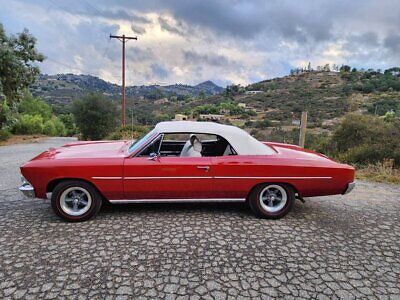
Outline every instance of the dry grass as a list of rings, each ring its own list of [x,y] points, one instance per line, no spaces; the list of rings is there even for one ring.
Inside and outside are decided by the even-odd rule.
[[[400,169],[393,168],[384,164],[385,163],[378,163],[380,164],[371,165],[358,169],[357,168],[356,176],[358,179],[362,179],[371,181],[380,182],[400,184]]]
[[[46,137],[47,136],[41,135],[12,135],[10,138],[5,141],[0,141],[0,146],[3,146],[16,144],[33,143],[37,143],[41,141],[42,139]]]

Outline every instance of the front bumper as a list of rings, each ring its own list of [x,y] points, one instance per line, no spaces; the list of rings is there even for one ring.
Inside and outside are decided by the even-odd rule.
[[[355,186],[355,182],[352,182],[348,184],[346,189],[343,194],[344,195],[349,193],[353,190]]]
[[[32,185],[22,177],[21,180],[22,180],[22,184],[19,188],[19,192],[20,191],[27,197],[31,198],[35,198],[35,191]]]

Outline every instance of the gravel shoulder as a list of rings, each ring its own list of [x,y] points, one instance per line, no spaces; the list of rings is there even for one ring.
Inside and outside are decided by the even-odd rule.
[[[48,201],[25,199],[17,190],[20,180],[19,165],[47,148],[59,146],[72,140],[64,138],[51,138],[39,143],[4,146],[0,147],[0,298],[50,299],[57,298],[152,298],[187,299],[190,294],[193,299],[260,298],[336,298],[400,299],[400,186],[360,181],[350,195],[309,198],[305,204],[297,202],[293,210],[286,218],[276,221],[256,219],[244,204],[160,204],[110,205],[103,208],[97,218],[88,222],[73,224],[63,222],[54,215]]]

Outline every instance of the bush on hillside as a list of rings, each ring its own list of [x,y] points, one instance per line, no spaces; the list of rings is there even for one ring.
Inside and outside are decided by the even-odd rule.
[[[12,126],[12,125],[15,121],[16,110],[13,106],[12,104],[8,103],[7,99],[3,99],[5,100],[0,100],[0,129],[3,129]]]
[[[64,125],[66,130],[66,135],[69,136],[73,136],[77,134],[78,132],[78,130],[76,126],[75,121],[73,114],[69,113],[70,114],[62,114],[58,116],[58,117]]]
[[[114,140],[125,140],[136,139],[142,136],[148,132],[149,131],[148,127],[137,125],[129,125],[125,127],[119,127],[113,132],[109,135],[108,134],[107,139]]]
[[[51,119],[46,121],[43,126],[43,134],[51,136],[65,136],[67,132],[66,133],[66,129],[63,123],[59,118],[55,117],[54,117]]]
[[[400,165],[400,118],[391,118],[387,122],[384,118],[368,115],[347,114],[331,137],[322,136],[314,136],[314,140],[311,141],[309,147],[319,152],[335,157],[341,161],[361,165],[373,164],[381,162],[385,159],[394,159],[397,166]]]
[[[19,116],[19,117],[13,128],[13,133],[18,134],[41,134],[43,131],[43,120],[42,116],[38,115],[33,115],[23,114]]]
[[[100,94],[89,94],[80,99],[73,102],[72,110],[75,120],[84,140],[99,140],[105,137],[113,131],[117,123],[117,110],[114,103]]]
[[[50,106],[45,102],[38,98],[33,97],[30,93],[26,92],[24,95],[24,97],[21,101],[19,105],[19,113],[29,115],[40,115],[43,119],[44,120],[49,120],[52,116],[52,110]]]
[[[11,137],[11,133],[8,130],[4,129],[0,129],[0,141],[5,141],[9,138]]]
[[[64,124],[56,117],[54,116],[50,119],[46,121],[39,115],[33,115],[23,114],[19,116],[19,117],[13,127],[13,133],[18,134],[43,134],[53,136],[65,136],[66,132]]]

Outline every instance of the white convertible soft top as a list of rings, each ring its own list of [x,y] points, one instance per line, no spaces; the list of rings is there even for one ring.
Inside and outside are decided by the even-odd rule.
[[[169,121],[165,122],[161,122],[157,124],[154,130],[159,133],[196,133],[213,134],[218,135],[226,139],[239,155],[268,155],[276,153],[273,149],[257,140],[245,131],[237,127],[210,122],[180,121]]]

